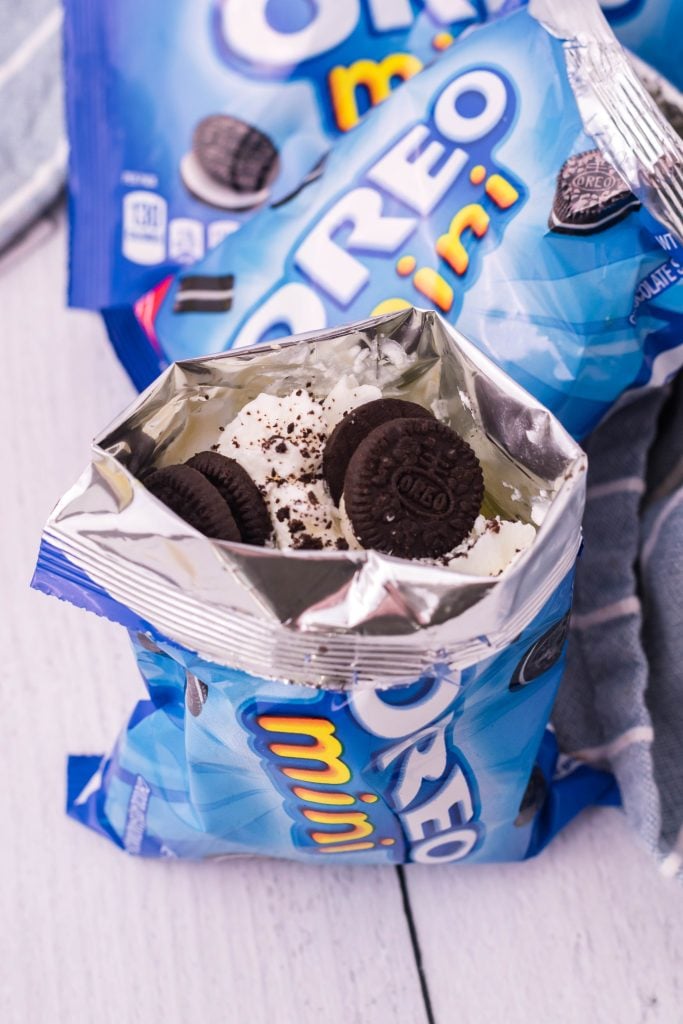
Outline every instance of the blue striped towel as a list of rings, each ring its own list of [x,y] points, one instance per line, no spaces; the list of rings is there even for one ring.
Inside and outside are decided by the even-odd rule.
[[[628,819],[660,862],[663,874],[683,880],[683,374],[669,387],[621,404],[588,439],[589,468],[584,550],[578,571],[567,670],[553,716],[560,748],[591,764],[609,766],[617,777]]]

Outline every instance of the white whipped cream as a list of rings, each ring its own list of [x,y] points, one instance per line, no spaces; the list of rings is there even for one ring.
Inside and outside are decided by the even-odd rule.
[[[359,405],[381,398],[381,390],[373,385],[360,385],[352,374],[340,379],[322,403],[315,400],[301,387],[283,398],[263,393],[243,407],[239,414],[223,429],[218,444],[218,452],[236,460],[250,475],[265,497],[273,523],[275,546],[282,548],[347,548],[339,513],[322,478],[322,457],[326,440],[337,422]]]
[[[326,440],[336,424],[354,408],[383,397],[379,387],[360,384],[353,374],[341,378],[322,402],[317,401],[301,387],[283,398],[263,393],[246,405],[224,429],[219,438],[218,452],[239,462],[259,487],[267,503],[273,525],[275,546],[280,548],[335,549],[363,549],[353,531],[342,496],[339,508],[335,506],[322,475],[322,460]],[[422,559],[424,563],[447,565],[457,571],[478,576],[499,576],[532,543],[536,533],[534,526],[520,522],[486,518],[480,514],[467,538],[451,552],[436,560]]]
[[[497,516],[493,519],[487,519],[481,514],[476,520],[469,536],[451,552],[444,556],[442,560],[451,568],[459,572],[480,576],[497,576],[516,561],[520,554],[530,546],[537,534],[534,526],[518,521],[503,520]]]

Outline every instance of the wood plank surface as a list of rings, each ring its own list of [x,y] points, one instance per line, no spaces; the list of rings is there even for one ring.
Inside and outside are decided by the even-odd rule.
[[[436,1022],[465,1024],[497,1024],[515,1022],[537,1024],[680,1024],[683,1020],[683,893],[675,882],[661,878],[652,859],[639,847],[620,810],[589,810],[559,835],[539,857],[521,864],[468,866],[456,871],[443,867],[406,866],[406,880]]]
[[[0,842],[0,1019],[3,1024],[214,1024],[229,1022],[423,1023],[426,1017],[397,876],[393,870],[328,868],[316,870],[296,864],[250,860],[209,864],[145,862],[128,856],[68,819],[63,812],[65,759],[68,752],[105,752],[143,691],[122,629],[28,589],[42,524],[55,501],[87,464],[90,440],[134,395],[107,344],[98,317],[64,310],[65,232],[61,217],[0,262],[0,332],[4,369],[0,377],[0,456],[3,486],[0,550],[3,727],[0,742],[0,819],[4,825]]]

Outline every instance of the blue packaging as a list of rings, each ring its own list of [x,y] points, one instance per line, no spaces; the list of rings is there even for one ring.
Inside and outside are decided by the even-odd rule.
[[[552,635],[565,637],[573,575],[566,578],[533,623],[505,653],[448,678],[423,677],[413,685],[347,695],[289,686],[206,662],[161,638],[155,644],[145,632],[131,634],[136,660],[149,696],[137,705],[112,754],[106,758],[72,757],[68,763],[68,815],[112,840],[129,854],[200,859],[252,854],[302,860],[378,864],[411,862],[426,864],[523,860],[540,852],[559,829],[588,804],[616,805],[620,800],[612,775],[559,757],[553,732],[545,727],[560,681],[565,660],[563,642],[553,665],[527,685],[516,685],[517,672]],[[416,774],[425,747],[432,754],[423,776]]]
[[[683,88],[683,8],[678,0],[601,0],[601,6],[616,35],[624,45],[657,70],[679,88]]]
[[[562,675],[585,486],[586,457],[550,415],[432,313],[410,310],[278,345],[175,365],[97,440],[91,465],[53,512],[43,534],[33,586],[126,627],[147,693],[135,709],[110,756],[69,759],[67,813],[133,855],[200,859],[253,854],[317,862],[426,864],[518,860],[534,855],[585,805],[620,801],[613,777],[560,755],[548,720]],[[483,463],[489,496],[538,526],[533,544],[499,577],[472,576],[371,551],[280,550],[209,540],[159,503],[139,480],[147,470],[204,445],[255,391],[286,395],[299,384],[321,395],[357,361],[358,350],[368,356],[358,379],[438,406],[470,439]],[[397,362],[397,345],[409,358]]]
[[[380,102],[398,84],[437,56],[459,33],[517,0],[350,0],[323,0],[314,4],[299,0],[146,0],[143,6],[133,0],[67,0],[65,7],[65,57],[67,116],[71,149],[69,171],[71,239],[70,304],[95,309],[129,303],[180,266],[196,260],[265,205],[276,203],[295,190],[326,154],[332,141],[352,128],[371,104]],[[193,138],[198,126],[211,116],[224,119],[208,127],[210,174],[198,164]],[[257,172],[251,160],[261,153]],[[217,152],[226,145],[231,156]]]
[[[593,83],[605,71],[590,64],[596,52],[610,65],[609,83],[626,79],[634,97],[628,124],[646,120],[671,167],[681,162],[681,144],[641,87],[596,7],[601,49],[577,44],[569,48],[524,9],[463,36],[441,59],[408,83],[336,146],[321,177],[278,208],[265,210],[194,266],[162,284],[130,309],[109,310],[105,316],[113,344],[137,384],[144,387],[169,361],[271,341],[286,334],[312,330],[418,304],[433,306],[553,412],[576,438],[586,435],[625,390],[661,383],[683,361],[683,296],[679,242],[657,205],[659,192],[639,187],[653,161],[621,116],[622,96],[596,92]],[[567,205],[560,189],[570,190],[575,157],[593,152],[599,170],[591,179],[601,189],[623,194],[608,216],[593,213],[580,225],[558,224]],[[619,165],[620,174],[599,150],[598,142]],[[579,63],[569,73],[566,53]],[[590,116],[595,139],[583,126]]]

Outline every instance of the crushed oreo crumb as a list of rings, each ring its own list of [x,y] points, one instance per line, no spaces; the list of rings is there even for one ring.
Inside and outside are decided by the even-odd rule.
[[[323,543],[322,538],[313,536],[307,533],[303,533],[297,540],[296,548],[300,550],[323,550]]]

